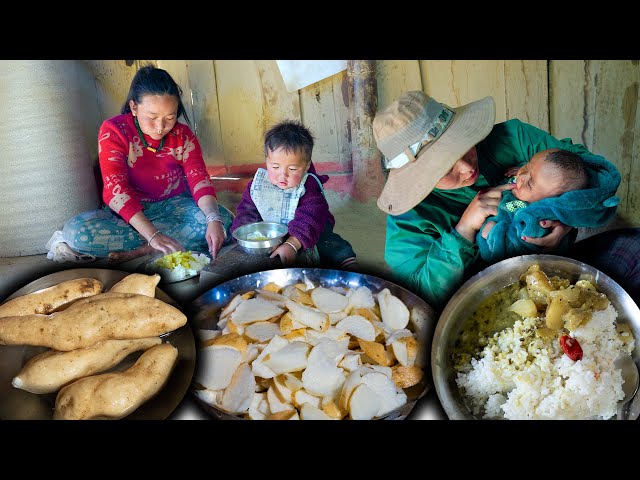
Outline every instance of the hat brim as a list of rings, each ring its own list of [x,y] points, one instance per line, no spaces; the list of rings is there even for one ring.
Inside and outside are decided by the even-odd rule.
[[[495,103],[492,97],[485,98],[457,108],[452,108],[455,114],[451,123],[445,131],[432,145],[417,156],[416,160],[398,169],[390,170],[387,181],[377,202],[378,207],[387,214],[398,215],[409,211],[424,199],[462,156],[489,134],[495,124]]]

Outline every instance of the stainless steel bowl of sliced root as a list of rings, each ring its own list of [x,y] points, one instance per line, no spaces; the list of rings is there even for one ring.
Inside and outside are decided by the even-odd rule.
[[[436,390],[449,419],[616,419],[618,411],[627,412],[625,404],[634,392],[636,374],[635,369],[620,367],[632,363],[621,361],[630,356],[637,364],[640,354],[637,338],[640,333],[640,311],[630,296],[612,279],[593,267],[578,261],[555,255],[525,255],[501,261],[472,277],[454,294],[441,314],[433,339],[432,369]]]
[[[255,222],[240,227],[235,230],[232,235],[242,250],[249,254],[266,256],[270,254],[272,250],[281,244],[288,232],[288,227],[283,224],[271,222]]]
[[[434,312],[422,299],[395,284],[371,275],[317,268],[288,268],[255,273],[228,281],[208,291],[193,303],[191,315],[199,344],[192,392],[205,410],[217,419],[289,420],[404,419],[432,384],[429,374],[429,348],[435,321]]]
[[[185,315],[168,296],[157,287],[161,276],[102,269],[74,269],[51,274],[30,283],[15,293],[0,306],[0,419],[51,419],[74,420],[107,419],[165,419],[172,413],[187,392],[195,365],[195,341]]]

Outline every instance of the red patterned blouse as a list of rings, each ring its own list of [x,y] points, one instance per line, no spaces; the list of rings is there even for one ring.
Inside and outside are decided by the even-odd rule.
[[[163,148],[155,153],[145,148],[137,132],[132,113],[126,113],[107,120],[100,127],[98,138],[99,162],[104,185],[103,192],[103,201],[128,223],[133,215],[143,209],[141,201],[157,201],[164,200],[183,193],[188,187],[196,203],[204,195],[217,195],[207,172],[198,140],[187,125],[177,123],[165,137]],[[144,134],[145,140],[149,146],[157,149],[161,143]]]

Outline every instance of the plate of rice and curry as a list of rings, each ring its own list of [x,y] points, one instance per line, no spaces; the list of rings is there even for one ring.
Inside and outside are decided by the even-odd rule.
[[[640,334],[640,311],[630,296],[612,279],[593,267],[578,261],[554,255],[525,255],[501,261],[470,278],[448,302],[438,321],[432,345],[432,371],[437,394],[450,419],[615,419],[620,402],[625,396],[623,389],[624,378],[616,360],[630,354],[636,364],[640,363],[640,348],[636,340]]]

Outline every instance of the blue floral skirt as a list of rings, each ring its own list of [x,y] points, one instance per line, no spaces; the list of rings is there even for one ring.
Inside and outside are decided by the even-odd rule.
[[[100,209],[81,213],[67,221],[63,229],[64,241],[77,252],[105,258],[111,252],[132,250],[147,243],[145,239],[131,226],[105,205]],[[182,244],[188,250],[205,253],[209,251],[205,236],[206,230],[205,216],[188,191],[163,201],[151,202],[142,202],[145,215],[159,230]],[[220,204],[219,209],[223,218],[228,237],[226,243],[230,243],[232,238],[229,231],[234,214]]]

